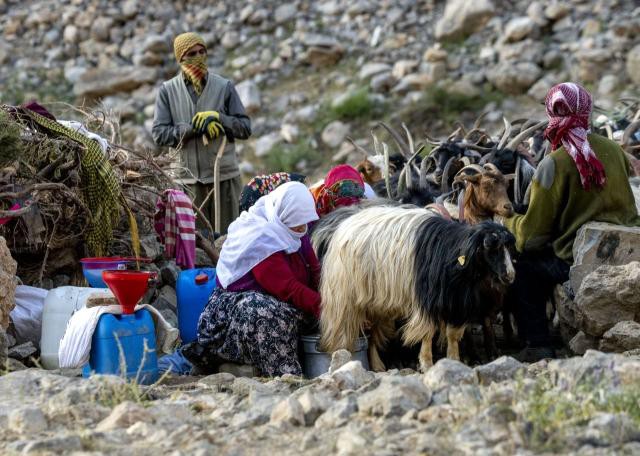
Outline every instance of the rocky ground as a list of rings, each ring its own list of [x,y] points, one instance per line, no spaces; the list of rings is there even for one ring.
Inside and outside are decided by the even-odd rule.
[[[123,139],[140,147],[152,147],[149,133],[158,82],[174,75],[177,69],[171,47],[172,37],[189,29],[202,33],[210,48],[210,68],[234,80],[253,120],[254,136],[240,150],[243,171],[248,175],[267,170],[294,169],[322,174],[332,161],[356,161],[359,157],[344,137],[348,134],[365,141],[375,120],[387,120],[398,126],[404,120],[422,136],[425,125],[432,133],[450,131],[453,120],[468,120],[484,110],[491,112],[486,122],[500,125],[503,112],[511,118],[543,115],[539,104],[547,89],[556,82],[569,79],[581,82],[594,92],[598,105],[608,109],[620,95],[637,95],[640,82],[640,8],[635,0],[517,0],[449,0],[443,3],[432,0],[332,0],[180,2],[141,1],[61,0],[52,8],[36,0],[0,0],[0,102],[16,103],[32,97],[51,102],[68,101],[98,106],[120,118]],[[61,111],[61,105],[52,104],[52,109]]]
[[[473,369],[455,361],[441,360],[424,375],[408,370],[375,374],[364,370],[359,361],[350,361],[348,352],[335,353],[330,373],[312,381],[291,377],[271,379],[237,377],[227,372],[199,378],[166,378],[161,385],[147,389],[123,382],[118,377],[96,377],[86,380],[55,372],[31,369],[7,373],[0,378],[0,450],[4,454],[222,454],[227,455],[298,454],[320,455],[333,454],[525,455],[533,453],[591,455],[640,453],[640,357],[588,352],[582,357],[523,365],[509,356]]]

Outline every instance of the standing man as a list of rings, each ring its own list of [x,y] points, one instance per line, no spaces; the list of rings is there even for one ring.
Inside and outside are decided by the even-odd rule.
[[[188,186],[194,197],[194,205],[200,206],[214,186],[214,162],[224,134],[228,140],[220,163],[221,234],[226,233],[228,225],[239,215],[238,203],[242,185],[235,150],[235,139],[246,140],[251,134],[251,124],[232,82],[208,71],[206,44],[198,34],[189,32],[179,35],[174,39],[174,53],[181,70],[177,76],[161,84],[156,101],[152,134],[156,144],[180,149],[181,182]],[[202,211],[214,227],[214,197],[210,196]],[[199,223],[200,229],[205,226]]]

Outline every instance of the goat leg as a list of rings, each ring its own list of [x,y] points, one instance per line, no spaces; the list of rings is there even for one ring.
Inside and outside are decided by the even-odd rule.
[[[484,344],[486,355],[489,361],[491,361],[497,357],[497,350],[495,332],[493,326],[494,317],[492,316],[485,318],[482,325]]]
[[[463,336],[465,331],[466,325],[462,325],[461,327],[455,327],[448,325],[446,327],[447,349],[447,358],[459,361],[460,360],[459,351],[459,343]]]
[[[429,323],[427,332],[422,340],[421,347],[419,355],[419,367],[421,372],[425,373],[429,368],[433,366],[432,341],[436,331],[436,326]]]

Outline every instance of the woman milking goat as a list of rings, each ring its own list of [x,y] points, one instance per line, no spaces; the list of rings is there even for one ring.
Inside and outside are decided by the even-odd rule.
[[[520,336],[527,344],[521,355],[522,360],[533,361],[555,355],[551,345],[546,314],[546,303],[551,297],[555,285],[566,281],[573,258],[572,248],[578,229],[591,220],[635,227],[640,224],[629,180],[629,162],[620,146],[607,138],[589,132],[589,124],[592,108],[592,97],[582,86],[572,83],[563,83],[553,87],[546,96],[545,105],[549,123],[544,136],[550,141],[553,151],[540,162],[532,181],[530,202],[526,215],[517,215],[503,220],[504,225],[516,236],[516,249],[522,253],[516,265],[516,279],[507,296],[510,307],[514,310]]]
[[[251,365],[263,376],[277,376],[285,374],[303,375],[297,354],[299,327],[306,321],[313,322],[320,314],[320,296],[317,291],[320,267],[307,236],[307,224],[318,219],[314,200],[308,189],[300,182],[290,182],[281,185],[267,195],[262,197],[230,225],[227,238],[223,246],[217,268],[218,286],[200,318],[198,326],[198,344],[202,349],[197,364],[214,364],[226,361]]]

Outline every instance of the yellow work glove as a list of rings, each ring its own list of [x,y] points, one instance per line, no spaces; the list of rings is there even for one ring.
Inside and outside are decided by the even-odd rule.
[[[215,139],[223,132],[223,128],[222,124],[217,121],[212,118],[208,119],[203,128],[203,133],[207,135],[211,139]]]
[[[192,126],[194,131],[201,134],[204,133],[205,125],[209,119],[217,121],[219,120],[219,113],[216,111],[205,111],[196,113],[192,119]]]

